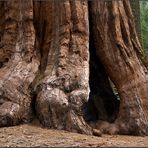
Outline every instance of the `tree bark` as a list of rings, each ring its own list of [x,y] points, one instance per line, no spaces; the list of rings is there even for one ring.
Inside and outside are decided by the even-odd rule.
[[[114,83],[117,88],[119,95],[121,99],[119,113],[118,117],[115,122],[116,129],[115,132],[122,134],[131,134],[140,135],[148,133],[148,123],[146,118],[147,110],[147,103],[148,105],[147,98],[148,94],[147,90],[147,76],[144,70],[146,70],[137,56],[137,53],[139,53],[141,48],[138,39],[135,29],[133,25],[134,23],[129,1],[124,0],[122,1],[112,1],[108,2],[100,1],[94,1],[90,3],[90,12],[92,16],[94,41],[96,46],[97,51],[97,55],[105,67],[107,72],[111,79]],[[143,111],[143,106],[145,106]]]
[[[17,124],[21,122],[25,122],[30,120],[32,116],[32,103],[29,86],[35,77],[35,73],[37,72],[39,63],[34,47],[35,43],[35,32],[33,24],[33,10],[32,12],[33,5],[32,1],[28,1],[27,3],[23,0],[21,1],[14,0],[10,1],[1,2],[2,8],[3,17],[1,14],[1,18],[2,22],[1,25],[1,29],[2,35],[1,33],[0,51],[1,59],[0,80],[0,126],[6,126],[13,125]]]
[[[88,49],[89,41],[88,7],[86,1],[70,1],[68,0],[59,2],[55,1],[44,2],[38,1],[29,1],[21,0],[17,1],[13,0],[4,2],[4,13],[5,17],[3,19],[4,23],[0,26],[4,32],[1,38],[1,44],[3,45],[1,48],[1,62],[2,67],[0,73],[1,82],[0,83],[1,100],[0,113],[0,126],[4,126],[13,125],[30,120],[32,113],[32,102],[36,100],[35,107],[37,116],[43,125],[48,127],[61,129],[88,134],[92,134],[92,130],[83,119],[81,106],[88,100],[89,87],[88,83],[89,77],[89,53]],[[7,57],[9,60],[5,66],[4,62]],[[32,91],[35,98],[33,101]]]
[[[74,1],[69,1],[68,0],[64,1],[34,2],[35,10],[36,21],[37,27],[37,32],[42,33],[42,35],[39,35],[39,40],[41,47],[39,47],[41,51],[41,63],[40,68],[41,72],[44,71],[44,75],[39,82],[36,83],[36,92],[37,96],[36,101],[36,109],[37,115],[42,124],[46,126],[51,128],[64,129],[71,131],[76,131],[82,133],[91,134],[91,129],[86,123],[83,118],[81,108],[85,102],[87,102],[89,90],[88,79],[89,81],[89,50],[88,52],[89,44],[89,35],[88,13],[88,9],[87,2],[82,0]],[[41,24],[37,24],[38,21]],[[43,66],[47,65],[46,68]],[[38,80],[38,77],[35,78]],[[41,29],[42,31],[38,30]]]
[[[141,49],[136,32],[135,28],[132,26],[134,23],[129,1],[125,0],[117,1],[90,1],[88,7],[88,2],[84,0],[71,1],[73,0],[56,1],[52,0],[48,1],[18,0],[0,2],[0,82],[0,126],[9,126],[30,121],[35,114],[43,125],[50,128],[62,129],[74,132],[89,134],[93,133],[92,129],[85,120],[100,120],[114,122],[115,129],[114,133],[129,134],[134,134],[138,135],[147,134],[147,119],[144,118],[147,113],[147,89],[147,81],[146,70],[139,58],[141,54]],[[110,85],[109,78],[113,81],[119,93],[121,100],[120,107]],[[110,125],[109,131],[113,127]],[[87,118],[90,114],[91,118]],[[119,115],[117,116],[119,108]]]

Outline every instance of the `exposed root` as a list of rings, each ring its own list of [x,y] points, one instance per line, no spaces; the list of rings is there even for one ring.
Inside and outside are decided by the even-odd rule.
[[[41,86],[40,84],[40,89],[39,87],[36,103],[36,107],[37,115],[40,121],[44,126],[52,128],[60,129],[64,129],[69,131],[82,133],[87,134],[92,134],[92,130],[91,129],[83,119],[82,108],[81,108],[84,103],[85,101],[86,103],[87,92],[84,90],[75,90],[71,92],[67,93],[66,93],[62,90],[56,87],[56,88],[52,86],[49,84],[44,84]]]
[[[29,122],[32,118],[33,113],[32,112],[32,98],[30,94],[29,86],[30,84],[33,80],[36,72],[38,68],[38,65],[36,60],[32,61],[32,63],[28,63],[15,60],[17,61],[15,62],[13,62],[11,66],[13,67],[9,68],[11,67],[3,67],[5,68],[1,69],[0,76],[0,126],[8,126],[15,125],[21,122]],[[10,64],[9,62],[8,65]]]
[[[102,133],[107,134],[114,135],[119,134],[124,135],[128,135],[143,136],[148,134],[146,133],[148,133],[146,128],[143,128],[135,124],[132,124],[132,125],[127,122],[125,124],[122,120],[122,122],[117,120],[115,123],[111,123],[104,121],[98,121],[95,123],[90,123],[90,126],[93,128],[99,129]]]

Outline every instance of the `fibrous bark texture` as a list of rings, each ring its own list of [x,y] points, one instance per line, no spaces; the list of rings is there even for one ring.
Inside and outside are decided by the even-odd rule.
[[[37,115],[42,124],[49,127],[60,129],[66,129],[70,131],[76,131],[82,133],[91,134],[91,129],[86,123],[83,118],[81,108],[85,102],[87,102],[89,90],[88,79],[89,81],[89,54],[88,47],[89,41],[89,34],[88,15],[88,11],[87,2],[82,0],[76,1],[69,1],[67,0],[65,1],[34,2],[35,10],[35,22],[39,38],[41,55],[41,63],[40,68],[41,72],[44,71],[44,75],[39,82],[36,83],[36,92],[37,96],[36,101],[36,107]],[[39,34],[42,33],[42,35]]]
[[[130,134],[142,135],[147,133],[147,120],[145,115],[147,114],[147,93],[148,87],[147,83],[146,70],[139,58],[141,54],[141,48],[136,33],[130,4],[128,0],[114,1],[92,1],[80,0],[64,0],[58,1],[52,0],[48,1],[18,0],[0,2],[0,126],[8,126],[30,121],[34,113],[43,125],[50,128],[63,129],[74,132],[89,134],[93,132],[92,128],[88,125],[89,121],[94,121],[101,120],[111,122],[115,121],[113,133]],[[120,95],[120,103],[113,92],[109,79],[113,81]],[[113,127],[111,125],[109,131]]]
[[[35,32],[33,24],[33,10],[32,12],[33,4],[30,0],[26,3],[25,0],[20,1],[13,0],[9,1],[1,2],[2,9],[1,10],[1,23],[0,54],[1,66],[0,73],[0,126],[4,126],[13,125],[23,122],[29,121],[32,115],[32,103],[31,99],[29,86],[35,77],[35,73],[37,72],[39,63],[36,54],[36,50],[34,50],[35,38]]]
[[[112,1],[108,2],[100,1],[95,1],[90,3],[90,12],[92,16],[94,40],[96,47],[97,52],[97,56],[99,57],[112,81],[113,81],[119,93],[120,99],[121,97],[120,104],[120,109],[118,117],[115,123],[117,127],[117,131],[113,131],[123,134],[147,134],[148,127],[148,123],[146,118],[147,110],[147,95],[148,97],[147,90],[148,90],[147,86],[147,76],[145,72],[145,69],[141,62],[137,57],[137,55],[140,51],[140,46],[135,30],[133,26],[134,23],[129,1],[124,0],[122,1]],[[142,106],[145,106],[143,111]]]

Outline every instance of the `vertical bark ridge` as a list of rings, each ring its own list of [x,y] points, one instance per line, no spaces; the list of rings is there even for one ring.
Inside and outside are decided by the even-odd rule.
[[[32,1],[30,0],[26,3],[25,0],[20,0],[18,1],[5,1],[5,5],[8,10],[5,14],[7,16],[6,18],[8,25],[9,23],[8,27],[13,33],[13,31],[16,33],[12,34],[10,33],[9,39],[13,38],[12,37],[11,35],[17,34],[17,37],[13,43],[14,44],[12,47],[13,51],[11,57],[6,65],[0,69],[0,102],[1,100],[0,107],[0,126],[4,126],[13,125],[17,124],[21,122],[29,122],[32,117],[32,100],[29,87],[35,76],[36,71],[37,72],[39,63],[36,55],[36,51],[34,50],[35,36],[35,32],[33,24],[33,8]],[[10,24],[13,22],[13,19],[9,19],[9,17],[15,18],[15,24],[11,26]],[[9,42],[5,42],[5,46],[3,47],[7,47],[7,43],[9,46]],[[12,11],[14,13],[9,13]]]
[[[90,30],[92,33],[90,36],[94,38],[89,41],[89,31],[88,5],[86,0],[80,0],[74,1],[70,0],[58,1],[40,1],[26,0],[13,0],[0,2],[0,68],[0,126],[7,126],[30,121],[33,115],[32,108],[33,101],[35,101],[35,109],[40,122],[45,126],[52,128],[69,130],[70,131],[88,134],[92,134],[92,130],[88,124],[84,121],[83,114],[83,106],[88,101],[89,91],[89,46],[91,55],[90,64],[90,68],[96,75],[90,73],[90,80],[94,75],[96,82],[91,83],[91,90],[90,97],[93,97],[93,101],[100,115],[101,119],[110,121],[109,117],[113,114],[116,107],[113,94],[107,77],[109,76],[118,89],[121,100],[120,110],[119,115],[115,123],[115,129],[114,133],[131,134],[147,134],[147,121],[144,114],[147,113],[147,90],[148,85],[144,67],[138,57],[142,55],[140,44],[135,29],[132,25],[134,24],[132,12],[128,0],[116,1],[91,1],[89,4],[89,12],[92,18],[90,24]],[[36,100],[32,100],[32,90],[36,96]],[[110,107],[110,101],[114,107],[111,110],[106,108]],[[101,98],[101,101],[96,99],[96,96]],[[145,110],[141,109],[144,104]],[[103,89],[103,93],[98,92]],[[101,85],[105,82],[105,86]],[[95,52],[90,50],[96,50]],[[100,105],[100,111],[98,108]],[[111,125],[109,131],[112,127]]]
[[[0,62],[2,67],[3,65],[3,64],[8,62],[9,59],[14,52],[15,50],[15,46],[18,33],[18,28],[17,24],[19,12],[18,7],[18,3],[14,0],[13,1],[5,2],[1,2],[1,32],[0,49]]]
[[[124,10],[132,16],[131,11],[129,11],[129,1],[115,1],[109,2],[97,1],[91,2],[90,12],[92,16],[93,26],[93,32],[95,40],[95,44],[97,51],[97,55],[105,67],[107,72],[111,79],[114,83],[118,90],[121,99],[119,115],[116,121],[118,128],[118,130],[113,132],[118,132],[122,134],[133,134],[137,135],[143,134],[147,134],[147,120],[145,117],[147,111],[145,110],[145,116],[142,107],[142,101],[146,103],[146,97],[147,91],[146,93],[147,84],[145,83],[146,79],[146,75],[144,71],[144,68],[137,56],[135,46],[133,46],[132,39],[137,39],[137,36],[130,31],[133,31],[131,24],[133,18],[129,17],[130,16],[126,17]],[[126,39],[123,32],[128,32]],[[127,6],[129,13],[125,7],[125,3],[128,7]],[[100,11],[104,8],[104,12]],[[142,88],[146,91],[142,91],[141,89]],[[126,46],[128,42],[129,46]],[[121,17],[122,19],[122,25],[121,22]],[[138,46],[138,41],[137,44]]]
[[[86,123],[83,118],[81,107],[87,101],[89,90],[88,81],[89,73],[89,66],[88,62],[89,58],[88,47],[89,42],[88,31],[88,10],[86,1],[71,1],[68,0],[64,1],[50,1],[45,3],[52,3],[51,18],[46,21],[48,22],[52,21],[51,28],[52,30],[47,39],[51,38],[50,46],[48,46],[49,53],[48,54],[48,62],[43,77],[37,86],[36,93],[37,93],[36,106],[37,115],[42,124],[51,128],[64,129],[75,132],[90,134],[92,133],[91,129]]]

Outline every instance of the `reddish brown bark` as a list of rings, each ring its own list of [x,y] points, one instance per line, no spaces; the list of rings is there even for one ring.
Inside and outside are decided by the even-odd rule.
[[[111,79],[114,83],[119,93],[121,99],[119,115],[115,123],[117,127],[117,130],[113,131],[122,134],[147,134],[148,127],[148,123],[146,118],[147,110],[147,101],[148,97],[147,90],[147,78],[144,67],[136,55],[140,53],[141,49],[134,26],[133,25],[134,23],[129,1],[124,0],[122,1],[112,1],[108,2],[100,1],[95,1],[90,3],[90,10],[91,12],[93,25],[92,26],[97,50],[97,54],[101,61],[105,67],[107,72]],[[143,111],[142,106],[146,105]]]
[[[32,11],[33,5],[32,1],[25,2],[24,0],[20,1],[13,0],[9,1],[1,2],[4,8],[0,11],[4,11],[4,16],[1,17],[3,23],[1,24],[3,27],[1,31],[2,32],[0,45],[1,43],[0,56],[2,69],[1,67],[0,72],[0,126],[4,126],[13,125],[23,122],[29,121],[32,117],[32,103],[29,86],[35,77],[35,73],[37,72],[38,68],[39,62],[36,55],[36,50],[34,49],[35,39],[35,32],[33,24],[33,13]]]
[[[47,65],[44,72],[44,75],[40,82],[38,82],[36,92],[37,93],[36,106],[37,115],[42,124],[48,127],[60,129],[65,129],[71,131],[76,131],[82,133],[91,134],[91,129],[86,123],[83,118],[81,108],[84,103],[87,102],[88,94],[88,76],[89,78],[88,70],[89,66],[88,61],[89,56],[88,53],[88,44],[89,38],[88,33],[88,9],[86,1],[70,1],[51,1],[43,3],[35,2],[35,12],[37,28],[37,32],[41,33],[42,37],[39,33],[39,39],[41,39],[40,45],[41,55],[41,73],[43,69],[44,71],[44,66]],[[38,26],[37,22],[41,22]],[[47,63],[43,63],[47,60]],[[42,31],[38,30],[41,29]]]
[[[121,100],[119,116],[115,122],[115,131],[112,133],[133,134],[147,134],[147,121],[145,118],[148,103],[147,100],[147,83],[146,70],[139,59],[141,55],[141,48],[135,31],[133,18],[130,7],[129,1],[122,0],[109,2],[101,1],[90,1],[88,6],[88,2],[84,0],[70,1],[72,0],[56,1],[52,0],[50,1],[13,0],[0,2],[0,79],[0,126],[8,126],[30,121],[33,115],[33,107],[37,117],[44,126],[59,129],[64,129],[70,131],[88,134],[92,134],[93,130],[86,122],[83,117],[84,104],[87,103],[89,95],[89,81],[91,89],[90,97],[96,109],[95,112],[100,117],[96,119],[101,119],[113,122],[116,116],[118,109],[117,101],[112,91],[108,77],[113,81],[118,90]],[[89,66],[91,71],[89,77]],[[95,134],[100,133],[95,130]]]

